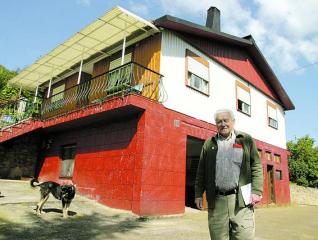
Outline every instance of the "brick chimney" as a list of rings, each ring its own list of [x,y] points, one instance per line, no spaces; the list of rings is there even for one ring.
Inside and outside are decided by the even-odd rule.
[[[207,12],[206,27],[207,27],[215,31],[221,32],[220,31],[220,10],[218,8],[214,7],[210,7]]]

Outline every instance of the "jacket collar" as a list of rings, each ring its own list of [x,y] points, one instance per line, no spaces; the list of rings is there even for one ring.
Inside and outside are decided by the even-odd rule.
[[[245,138],[245,137],[244,133],[240,131],[234,130],[234,132],[236,136],[235,143],[242,143],[244,138]],[[219,133],[217,133],[213,136],[212,137],[211,139],[216,145],[217,141],[217,134]]]

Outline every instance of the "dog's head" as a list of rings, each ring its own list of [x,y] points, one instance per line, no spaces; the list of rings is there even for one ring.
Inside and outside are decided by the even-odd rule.
[[[74,198],[76,190],[75,186],[71,184],[66,184],[68,185],[63,185],[61,186],[62,196],[63,199],[68,199],[70,200]]]

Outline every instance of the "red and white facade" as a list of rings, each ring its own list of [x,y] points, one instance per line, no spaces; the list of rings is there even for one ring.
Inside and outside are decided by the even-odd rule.
[[[152,44],[159,45],[159,50],[152,53],[157,57],[150,59],[148,66],[155,66],[153,70],[163,75],[159,91],[164,92],[165,96],[162,102],[136,94],[129,94],[122,97],[115,97],[97,104],[92,104],[84,108],[41,121],[36,121],[36,128],[28,128],[30,132],[41,128],[43,140],[51,139],[49,147],[43,152],[35,167],[38,171],[40,180],[53,180],[58,182],[73,181],[77,186],[78,192],[111,207],[129,210],[140,215],[170,214],[183,213],[186,205],[191,206],[193,198],[193,179],[197,164],[199,152],[204,140],[217,132],[212,114],[219,108],[231,108],[235,114],[237,129],[251,134],[255,140],[262,160],[264,172],[264,193],[263,204],[273,203],[286,204],[290,202],[285,125],[285,111],[293,109],[292,103],[274,75],[253,41],[247,37],[241,39],[193,25],[164,17],[153,22],[161,29],[153,37],[159,40],[149,41],[148,56]],[[76,145],[73,173],[71,177],[61,177],[61,146]],[[23,130],[20,134],[3,134],[0,139],[3,142],[22,136]],[[137,54],[132,49],[132,58],[136,59]],[[101,61],[96,61],[95,65],[100,65]],[[138,43],[132,48],[140,47]],[[191,78],[194,73],[197,77]],[[245,105],[241,108],[242,101]]]

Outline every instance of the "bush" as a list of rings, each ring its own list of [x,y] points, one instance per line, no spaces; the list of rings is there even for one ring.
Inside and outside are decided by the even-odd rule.
[[[313,187],[318,188],[318,148],[314,146],[314,139],[307,135],[294,141],[290,141],[287,143],[287,147],[290,153],[289,160],[289,168],[290,180],[302,186],[309,187]]]

